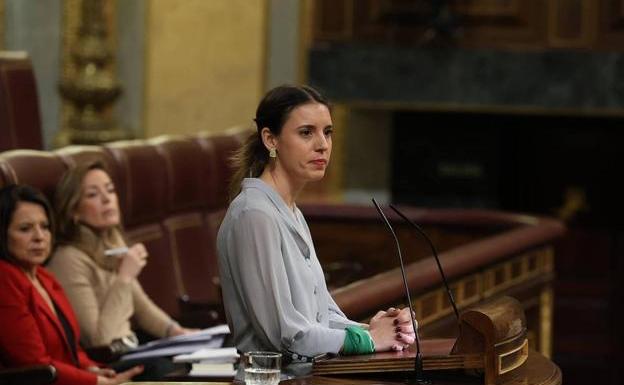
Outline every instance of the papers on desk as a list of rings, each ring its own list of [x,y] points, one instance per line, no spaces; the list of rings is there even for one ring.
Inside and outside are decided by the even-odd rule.
[[[191,353],[201,349],[209,349],[220,348],[223,344],[226,335],[230,332],[227,325],[219,325],[214,327],[209,328],[193,333],[156,340],[139,346],[131,350],[122,356],[120,360],[125,360],[156,357],[166,357]]]
[[[173,362],[178,363],[191,363],[191,369],[188,375],[192,377],[235,377],[236,371],[234,365],[238,360],[239,356],[235,348],[226,348],[214,349],[204,348],[189,354],[182,354],[173,357]]]
[[[239,357],[236,348],[232,347],[224,348],[213,349],[207,348],[201,349],[189,354],[181,354],[173,357],[173,362],[193,363],[197,362],[202,363],[233,363],[237,362]]]
[[[230,378],[234,378],[237,372],[234,368],[233,364],[193,364],[191,369],[188,374],[189,377],[209,377]]]
[[[193,364],[193,366],[188,374],[189,377],[221,377],[234,378],[236,375],[236,369],[234,369],[234,365],[230,364],[229,365],[231,368],[219,369],[203,367],[195,367],[199,364]],[[223,365],[227,365],[229,364],[225,364]]]

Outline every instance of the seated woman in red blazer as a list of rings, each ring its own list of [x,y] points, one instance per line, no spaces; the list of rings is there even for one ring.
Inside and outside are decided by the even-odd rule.
[[[128,381],[134,376],[142,372],[140,365],[117,374],[111,369],[99,368],[96,363],[90,360],[78,344],[79,330],[74,313],[60,285],[51,274],[45,271],[41,266],[50,255],[53,236],[50,205],[42,194],[32,188],[25,186],[11,185],[0,190],[0,363],[7,368],[51,363],[57,370],[56,385],[95,385],[120,384]]]

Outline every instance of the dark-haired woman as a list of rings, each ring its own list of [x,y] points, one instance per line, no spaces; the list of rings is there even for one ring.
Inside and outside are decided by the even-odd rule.
[[[79,329],[71,306],[60,285],[51,274],[41,267],[50,255],[53,236],[50,205],[38,191],[26,186],[11,185],[0,190],[0,363],[7,367],[18,367],[32,365],[51,364],[57,369],[57,385],[92,385],[119,384],[129,381],[133,376],[142,372],[143,368],[138,366],[118,374],[110,369],[100,368],[88,358],[79,345]]]
[[[297,197],[307,183],[320,180],[324,175],[331,156],[333,123],[328,102],[316,91],[309,87],[281,86],[268,92],[258,106],[255,120],[257,127],[235,158],[237,171],[232,183],[233,198],[219,231],[217,243],[224,303],[234,342],[240,351],[261,350],[281,351],[291,364],[286,370],[296,375],[305,374],[313,357],[323,353],[362,354],[388,350],[402,350],[415,341],[409,310],[390,309],[378,312],[367,325],[349,320],[338,307],[328,292],[307,224],[296,204]]]

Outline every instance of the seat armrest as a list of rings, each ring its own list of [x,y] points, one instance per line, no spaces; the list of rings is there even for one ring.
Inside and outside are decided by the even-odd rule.
[[[56,368],[51,365],[38,365],[36,366],[29,366],[17,368],[4,368],[0,369],[0,385],[26,384],[33,385],[43,385],[52,383],[56,378]]]

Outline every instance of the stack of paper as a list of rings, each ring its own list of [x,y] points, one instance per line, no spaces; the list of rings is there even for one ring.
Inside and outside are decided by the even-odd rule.
[[[236,373],[234,365],[238,360],[239,356],[235,348],[224,348],[216,349],[204,348],[189,354],[181,354],[173,357],[173,362],[180,363],[190,363],[192,366],[188,376],[226,377],[234,377]]]
[[[121,360],[126,360],[153,357],[167,357],[194,352],[201,349],[208,348],[220,348],[223,344],[226,335],[230,332],[227,325],[219,325],[193,333],[172,337],[157,340],[141,345],[125,354],[121,358]]]

